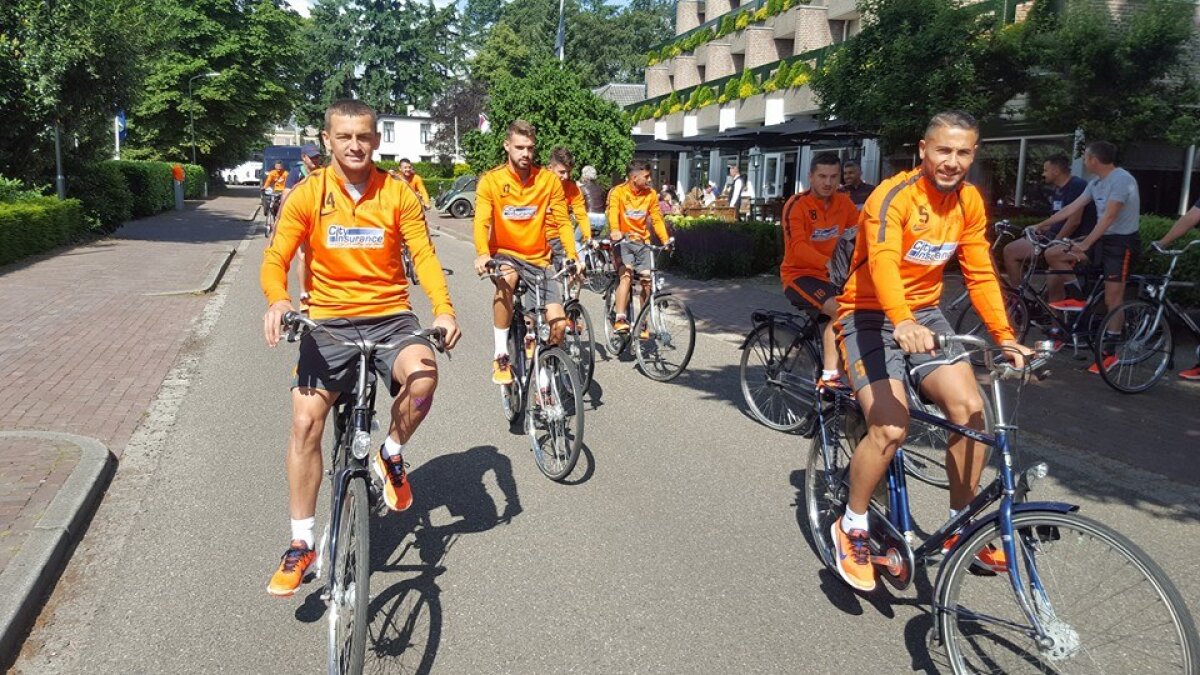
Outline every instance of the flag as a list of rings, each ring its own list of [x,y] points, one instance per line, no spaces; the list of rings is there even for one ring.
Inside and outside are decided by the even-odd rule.
[[[565,23],[564,0],[560,0],[560,10],[555,47],[560,62],[564,60],[565,38]]]
[[[488,119],[486,115],[480,112],[478,123],[479,130],[483,133],[488,133],[490,130],[490,124]]]
[[[122,141],[126,139],[127,134],[126,127],[126,117],[123,110],[118,110],[116,117],[116,125],[118,137]]]

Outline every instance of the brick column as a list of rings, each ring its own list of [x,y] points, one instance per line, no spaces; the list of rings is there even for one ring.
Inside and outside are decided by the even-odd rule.
[[[701,80],[695,56],[691,55],[682,55],[672,59],[673,76],[673,85],[676,90],[680,90],[700,84]]]
[[[700,9],[700,2],[697,0],[678,0],[676,8],[676,23],[675,27],[676,35],[684,33],[700,25],[701,22],[699,17]]]
[[[654,98],[671,93],[672,88],[672,83],[670,75],[670,62],[663,62],[647,68],[645,72],[646,92],[647,98]]]
[[[705,7],[705,22],[709,21],[729,13],[732,9],[730,0],[706,0]]]
[[[794,43],[793,55],[825,47],[833,43],[833,41],[824,7],[802,7],[797,8],[799,11],[796,21],[797,26]]]
[[[777,61],[780,57],[774,38],[774,29],[769,27],[751,26],[746,29],[745,68],[751,69]]]
[[[735,67],[730,42],[722,40],[708,43],[707,48],[707,57],[705,65],[705,81],[711,81],[735,74]]]

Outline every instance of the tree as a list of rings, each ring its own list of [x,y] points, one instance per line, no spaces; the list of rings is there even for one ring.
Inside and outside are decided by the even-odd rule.
[[[633,154],[634,146],[626,116],[614,103],[601,99],[582,86],[577,76],[560,68],[557,61],[539,58],[524,77],[503,76],[491,89],[487,107],[492,128],[488,134],[473,130],[464,135],[463,146],[472,169],[479,173],[504,161],[503,142],[507,125],[519,118],[530,122],[538,129],[538,155],[544,165],[552,148],[561,145],[570,149],[579,166],[591,164],[603,175],[622,173]]]
[[[471,61],[470,70],[474,78],[490,86],[506,77],[524,77],[535,56],[535,52],[522,41],[514,29],[508,24],[503,22],[496,25],[487,38],[482,48]],[[549,58],[547,53],[537,53],[539,58]]]
[[[484,84],[475,80],[453,81],[441,96],[436,99],[430,108],[430,114],[436,130],[428,147],[440,156],[453,156],[461,146],[461,137],[467,132],[477,127],[479,115],[485,110],[487,89]],[[455,141],[456,121],[459,142],[457,147]]]
[[[357,29],[358,15],[347,0],[319,0],[311,7],[309,20],[304,23],[301,34],[301,42],[306,46],[301,57],[300,92],[301,98],[295,110],[295,117],[299,123],[321,129],[325,110],[332,101],[353,96],[358,62],[356,42],[349,38]]]
[[[886,148],[894,149],[918,139],[931,116],[944,109],[964,109],[983,121],[996,116],[1028,83],[1028,62],[1017,31],[1001,30],[996,17],[962,10],[955,0],[859,0],[864,26],[862,32],[832,54],[811,81],[819,97],[822,114],[876,130]]]

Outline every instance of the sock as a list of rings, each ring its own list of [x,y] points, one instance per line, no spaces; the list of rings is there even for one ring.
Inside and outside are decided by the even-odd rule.
[[[865,531],[869,531],[869,522],[866,513],[860,514],[855,513],[847,506],[841,521],[841,526],[844,533],[849,534],[851,530],[857,529]]]
[[[494,328],[494,342],[495,340],[494,355],[497,357],[508,354],[508,344],[509,328]]]
[[[618,322],[623,321],[627,321],[627,317],[625,313],[617,313],[615,319]]]
[[[315,517],[300,519],[291,519],[292,540],[304,541],[310,550],[314,548],[314,538],[313,533],[315,525]]]
[[[550,379],[549,375],[543,367],[538,370],[538,382],[539,388],[544,390],[549,388],[550,384]]]
[[[403,449],[403,444],[396,442],[390,435],[386,437],[383,446],[383,454],[385,459],[391,459],[400,455]]]
[[[838,377],[838,369],[828,370],[822,369],[821,379],[826,381],[830,381]]]

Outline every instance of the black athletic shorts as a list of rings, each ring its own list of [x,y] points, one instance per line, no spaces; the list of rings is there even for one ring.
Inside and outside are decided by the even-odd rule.
[[[1102,268],[1105,281],[1124,281],[1128,279],[1131,269],[1141,255],[1141,241],[1139,232],[1131,234],[1110,234],[1102,236],[1086,253],[1091,265]]]
[[[793,305],[800,311],[821,310],[829,299],[837,296],[838,292],[835,286],[828,281],[815,277],[802,276],[791,280],[784,289],[784,294]]]
[[[342,393],[351,393],[356,383],[359,352],[356,348],[342,345],[324,331],[316,330],[305,333],[301,338],[298,361],[292,387],[308,387]],[[360,337],[377,342],[392,342],[395,335],[420,331],[421,327],[417,318],[411,311],[379,317],[323,319],[318,322],[329,327],[334,334],[351,339]],[[389,383],[389,390],[393,397],[399,393],[400,385],[392,376],[394,365],[401,350],[413,344],[429,344],[423,338],[409,337],[400,339],[400,344],[392,349],[375,351],[373,367],[378,376]]]

